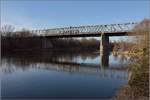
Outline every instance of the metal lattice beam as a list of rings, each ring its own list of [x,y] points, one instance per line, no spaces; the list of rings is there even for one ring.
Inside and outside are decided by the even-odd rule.
[[[125,32],[130,32],[137,23],[124,23],[122,24],[118,24],[102,25],[97,25],[85,26],[73,27],[57,28],[51,29],[37,30],[33,30],[30,32],[38,34],[40,36],[54,36],[69,35],[73,35],[88,34],[103,33],[110,33]]]

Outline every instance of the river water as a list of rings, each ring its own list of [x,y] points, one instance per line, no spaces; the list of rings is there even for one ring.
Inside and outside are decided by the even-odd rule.
[[[37,54],[31,53],[15,54],[4,56],[2,56],[1,63],[1,70],[0,74],[1,82],[1,97],[7,99],[29,99],[27,98],[34,99],[38,98],[43,99],[68,99],[66,98],[86,99],[88,98],[93,99],[97,98],[102,99],[106,99],[114,97],[120,87],[127,83],[128,73],[125,65],[131,63],[131,59],[128,57],[113,55],[111,54],[107,57],[103,57],[98,53],[94,52],[72,53],[68,53],[53,52],[49,53],[45,53]]]

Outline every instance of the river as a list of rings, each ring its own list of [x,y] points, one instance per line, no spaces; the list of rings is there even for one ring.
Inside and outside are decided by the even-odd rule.
[[[38,98],[43,99],[57,99],[61,98],[65,99],[69,98],[80,99],[85,99],[89,98],[94,99],[106,99],[113,98],[116,94],[119,88],[127,83],[128,79],[128,73],[125,65],[132,63],[130,57],[127,57],[110,54],[108,57],[103,57],[97,52],[70,53],[50,52],[51,53],[43,52],[45,53],[37,54],[32,53],[15,54],[4,56],[2,56],[1,63],[1,70],[0,74],[1,82],[1,97],[7,99],[28,99],[26,98],[34,99]]]

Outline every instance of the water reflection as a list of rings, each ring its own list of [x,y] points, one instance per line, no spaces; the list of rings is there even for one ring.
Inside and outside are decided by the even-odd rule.
[[[1,65],[2,65],[1,69],[3,73],[2,78],[2,97],[6,98],[8,97],[13,98],[13,97],[17,98],[21,98],[23,96],[27,98],[35,98],[40,97],[55,98],[60,97],[58,98],[64,97],[75,98],[73,97],[80,98],[92,97],[97,98],[104,98],[113,96],[118,88],[123,84],[125,84],[127,81],[128,74],[125,67],[123,65],[131,63],[131,60],[128,58],[120,58],[120,56],[113,56],[112,54],[105,56],[107,55],[100,55],[99,53],[93,52],[72,53],[50,52],[43,52],[41,53],[22,53],[20,54],[16,53],[9,55],[4,55],[2,56]],[[37,84],[38,81],[41,84],[40,91],[37,91],[37,88],[34,88],[34,84]],[[68,90],[64,91],[61,95],[63,87],[65,87],[70,90]],[[87,85],[88,85],[87,89],[85,90],[86,89],[80,90]],[[44,91],[48,92],[46,94],[42,94],[43,90]],[[106,89],[104,93],[103,94],[102,88]],[[26,83],[27,82],[28,84],[19,83],[22,81]],[[89,84],[85,85],[85,82],[91,83]],[[84,92],[79,94],[77,91]],[[22,94],[18,94],[21,90]],[[41,82],[38,80],[44,80]],[[63,80],[61,81],[61,85],[59,80]],[[19,87],[18,88],[17,90],[15,87]],[[112,86],[111,84],[116,84]],[[90,93],[92,95],[87,95]],[[73,81],[73,83],[71,82],[69,81]],[[16,89],[12,90],[12,88]],[[27,89],[31,89],[30,91]],[[51,90],[56,89],[53,91]],[[95,94],[92,93],[94,92]]]
[[[104,67],[108,67],[109,65],[109,54],[105,54],[107,53],[103,54],[100,54],[101,60],[101,66]]]
[[[113,60],[113,59],[117,61],[116,62],[114,65],[113,63],[109,65],[109,55],[103,55],[96,53],[88,54],[90,53],[74,54],[50,53],[43,53],[39,55],[30,54],[26,54],[26,53],[24,54],[15,54],[7,56],[3,56],[1,62],[2,60],[2,71],[6,74],[12,73],[18,70],[18,69],[24,71],[32,68],[35,69],[42,69],[49,70],[64,71],[74,73],[78,73],[87,74],[85,73],[101,74],[101,76],[106,76],[103,74],[111,74],[112,75],[107,75],[110,76],[115,75],[116,71],[123,72],[125,68],[121,65],[119,64],[121,61],[121,64],[126,64],[130,63],[130,60],[124,59],[118,59],[112,55],[110,55],[110,59]],[[104,71],[109,71],[109,73]],[[110,73],[115,73],[113,74]],[[125,75],[124,78],[126,77]],[[126,63],[123,63],[124,62]],[[104,69],[106,70],[103,70]]]

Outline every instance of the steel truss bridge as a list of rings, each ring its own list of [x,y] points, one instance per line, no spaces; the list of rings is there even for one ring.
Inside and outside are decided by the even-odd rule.
[[[73,27],[69,26],[71,27],[58,28],[50,29],[34,30],[30,31],[31,33],[36,34],[40,36],[56,37],[62,38],[67,37],[84,37],[95,36],[99,36],[102,34],[100,33],[105,33],[105,35],[112,36],[122,36],[127,35],[125,34],[131,32],[131,31],[137,23],[133,23],[133,22],[131,23],[116,24],[100,25],[93,25],[83,26]]]

